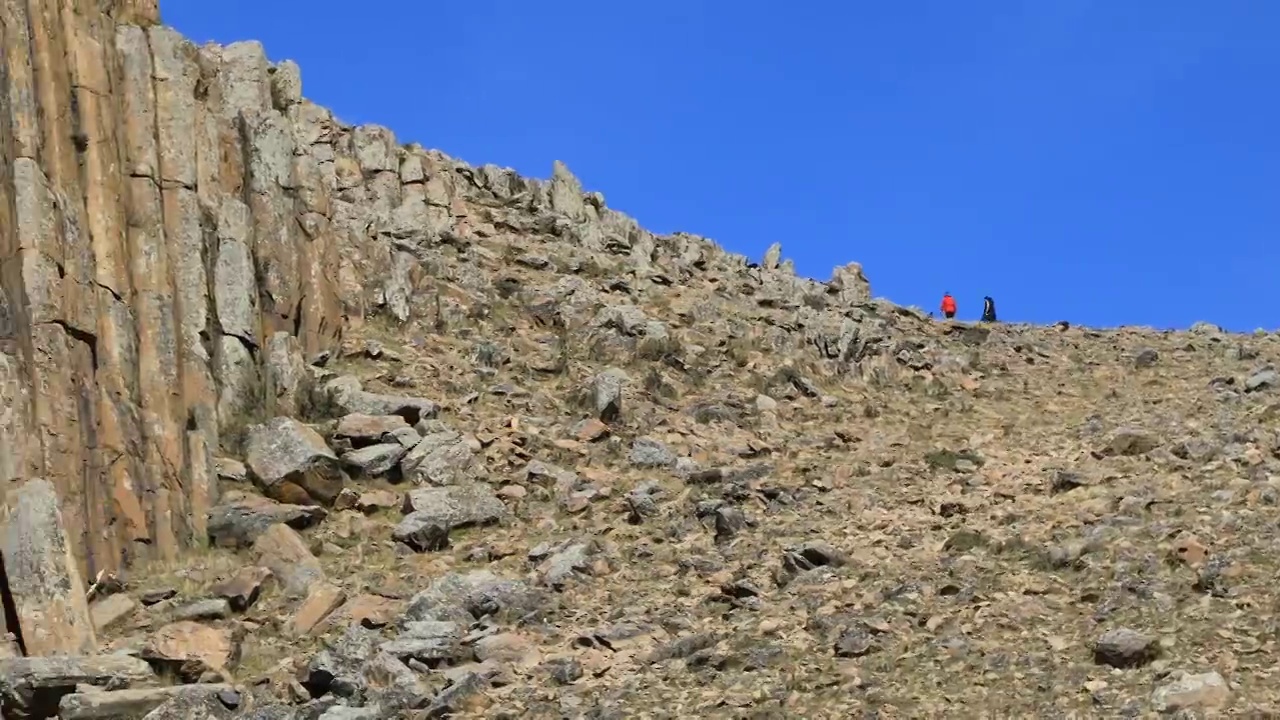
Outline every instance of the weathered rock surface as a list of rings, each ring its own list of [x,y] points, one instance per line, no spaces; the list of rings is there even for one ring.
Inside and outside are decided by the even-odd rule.
[[[317,506],[280,503],[261,496],[243,493],[223,498],[225,502],[211,509],[208,525],[209,538],[215,545],[232,548],[249,547],[272,525],[283,524],[298,530],[313,526],[327,516],[327,510]]]
[[[161,627],[149,638],[141,653],[144,659],[182,678],[187,682],[195,682],[206,672],[211,671],[220,673],[233,669],[241,658],[241,643],[244,633],[242,629],[231,627],[216,627],[189,620],[180,620]]]
[[[269,497],[284,502],[331,505],[345,485],[346,478],[339,460],[318,432],[293,418],[277,417],[265,423],[248,427],[246,446],[246,464],[253,479]]]
[[[556,163],[547,182],[399,143],[385,127],[347,125],[305,99],[297,65],[270,62],[258,43],[195,46],[159,24],[154,0],[0,2],[0,503],[41,509],[34,534],[3,529],[7,589],[26,596],[4,629],[38,627],[36,652],[143,654],[164,672],[150,683],[243,681],[236,691],[114,694],[127,677],[66,673],[23,696],[42,711],[158,701],[150,720],[430,717],[631,717],[650,712],[767,717],[957,716],[1141,716],[1144,712],[1274,714],[1277,506],[1280,334],[1237,335],[1206,324],[1191,333],[931,321],[923,312],[873,299],[860,265],[838,267],[826,283],[797,276],[777,244],[758,263],[693,235],[649,233]],[[21,655],[25,632],[0,635],[0,657]],[[37,477],[51,485],[39,504],[22,499]]]
[[[323,568],[306,543],[296,531],[286,525],[276,524],[267,529],[255,542],[253,549],[259,563],[268,569],[280,582],[286,593],[295,596],[304,596],[314,584],[324,579]]]
[[[148,688],[142,688],[85,693],[74,693],[63,697],[60,703],[58,717],[64,720],[114,720],[118,718],[140,717],[167,703],[202,703],[221,694],[237,693],[233,686],[225,684],[198,684]]]
[[[86,590],[71,552],[63,516],[59,509],[59,499],[52,484],[43,479],[33,479],[9,493],[5,509],[3,543],[0,549],[8,582],[8,594],[12,597],[22,644],[28,655],[89,655],[97,651],[97,642],[93,623],[86,600]]]
[[[154,677],[153,669],[142,659],[121,655],[34,657],[0,659],[0,703],[5,709],[5,717],[43,718],[56,716],[61,698],[75,692],[79,686],[115,689],[150,680]]]

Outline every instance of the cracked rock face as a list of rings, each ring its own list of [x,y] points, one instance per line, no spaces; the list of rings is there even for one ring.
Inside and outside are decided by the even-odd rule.
[[[198,46],[160,24],[155,0],[0,1],[0,542],[5,598],[0,646],[0,698],[6,715],[169,718],[632,717],[654,712],[771,717],[951,716],[975,706],[1008,717],[1222,713],[1263,716],[1278,706],[1273,642],[1280,445],[1276,334],[1235,335],[1205,324],[1191,332],[943,322],[874,298],[857,262],[835,269],[827,282],[798,277],[780,242],[756,261],[689,234],[656,235],[612,208],[557,162],[543,181],[400,142],[385,127],[348,125],[305,98],[300,69],[251,42]]]

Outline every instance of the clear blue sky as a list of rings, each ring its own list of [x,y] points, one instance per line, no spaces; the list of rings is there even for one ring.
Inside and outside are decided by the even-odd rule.
[[[1003,320],[1185,327],[1202,319],[1240,330],[1280,327],[1280,43],[1280,3],[1263,0],[919,0],[911,2],[622,1],[406,0],[161,0],[163,19],[197,42],[260,39],[273,60],[292,58],[302,66],[304,94],[350,122],[372,122],[476,165],[491,162],[543,178],[560,158],[592,189],[654,231],[693,231],[756,259],[776,240],[803,274],[826,280],[836,264],[861,261],[877,296],[934,309],[944,289],[958,296],[961,317],[977,317],[983,294],[995,296]]]

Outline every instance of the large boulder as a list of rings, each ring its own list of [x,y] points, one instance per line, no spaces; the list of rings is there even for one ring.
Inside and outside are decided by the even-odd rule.
[[[253,479],[269,497],[286,503],[331,505],[345,485],[346,477],[339,459],[327,445],[320,434],[305,424],[288,417],[276,417],[265,423],[249,427],[246,446],[246,464]]]

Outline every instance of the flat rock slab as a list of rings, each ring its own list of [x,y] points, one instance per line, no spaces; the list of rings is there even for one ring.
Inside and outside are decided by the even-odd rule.
[[[440,524],[450,529],[494,523],[504,518],[507,512],[506,507],[490,486],[479,483],[441,487],[427,487],[416,489],[406,494],[402,510],[408,515],[416,515]]]
[[[209,511],[208,532],[211,543],[220,547],[243,548],[252,546],[260,535],[273,525],[280,523],[299,530],[312,526],[324,519],[328,514],[325,509],[317,506],[280,503],[262,496],[237,493]]]
[[[429,400],[414,397],[385,395],[364,391],[359,380],[351,376],[343,376],[330,381],[324,388],[334,414],[348,415],[359,414],[374,416],[396,415],[404,418],[409,425],[414,425],[423,419],[434,418],[439,412],[439,405]]]
[[[113,720],[117,718],[140,717],[174,699],[201,702],[220,694],[239,695],[230,684],[199,684],[164,687],[131,689],[88,693],[75,693],[63,696],[60,703],[58,717],[62,720]]]
[[[142,716],[142,720],[230,720],[236,717],[246,717],[238,711],[242,706],[244,699],[240,693],[235,691],[220,691],[211,694],[199,693],[181,693],[168,699],[164,703]],[[280,714],[268,714],[256,712],[249,716],[263,720],[288,720],[297,716],[287,712]]]
[[[150,665],[142,659],[124,655],[96,655],[92,656],[66,656],[32,657],[0,659],[0,704],[4,705],[4,717],[46,718],[57,716],[62,697],[74,693],[79,685],[117,689],[153,679],[154,674]]]
[[[385,437],[394,435],[400,431],[411,428],[405,419],[398,415],[385,415],[377,416],[358,413],[353,413],[341,418],[333,434],[335,442],[344,440],[350,443],[354,449],[383,442]]]
[[[39,478],[29,481],[9,494],[1,551],[25,651],[30,656],[63,655],[88,656],[98,649],[94,628],[86,599],[86,590],[71,551],[59,506],[60,502],[54,486],[46,480]]]
[[[346,453],[342,456],[342,460],[345,465],[364,477],[375,477],[387,474],[398,465],[401,459],[409,450],[398,442],[376,444],[359,448]]]

